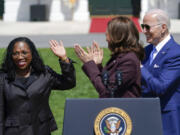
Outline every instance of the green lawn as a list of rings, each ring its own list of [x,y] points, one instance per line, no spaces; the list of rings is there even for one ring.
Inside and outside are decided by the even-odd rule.
[[[82,64],[74,52],[73,48],[66,48],[68,57],[77,62],[74,64],[76,71],[76,78],[77,82],[76,87],[70,90],[64,91],[52,91],[51,93],[50,100],[49,102],[54,115],[56,121],[58,126],[58,130],[55,131],[51,134],[54,135],[61,135],[62,133],[63,124],[64,108],[66,98],[98,98],[98,95],[95,89],[87,77],[83,72],[81,68],[82,66]],[[49,48],[40,48],[42,49],[38,49],[40,54],[43,59],[45,64],[50,66],[51,68],[60,73],[60,71],[57,57],[55,56],[54,55]],[[109,50],[106,48],[104,48],[104,55],[103,64],[105,64],[109,58],[110,54]],[[5,49],[0,49],[0,56],[3,56],[4,50]],[[0,60],[2,60],[2,57],[0,57]]]

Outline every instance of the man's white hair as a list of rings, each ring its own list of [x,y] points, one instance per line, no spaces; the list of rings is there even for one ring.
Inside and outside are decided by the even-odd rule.
[[[148,11],[147,11],[145,15],[155,15],[155,17],[156,17],[158,22],[164,24],[166,24],[169,30],[170,28],[170,19],[167,13],[164,11],[160,9],[152,9]]]

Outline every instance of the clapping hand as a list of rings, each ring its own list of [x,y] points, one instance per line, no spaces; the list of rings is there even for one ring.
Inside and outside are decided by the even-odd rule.
[[[93,42],[93,43],[91,47],[91,51],[93,58],[94,62],[97,64],[101,64],[103,59],[103,49],[100,49],[99,45],[94,41]]]
[[[80,45],[76,44],[75,43],[74,48],[75,52],[79,58],[83,63],[85,63],[89,61],[93,60],[92,56],[92,52],[91,54],[87,48],[88,52],[88,54]]]
[[[89,47],[91,48],[87,47],[87,53],[80,45],[76,44],[74,47],[75,51],[77,55],[83,63],[87,62],[91,60],[93,60],[96,64],[100,64],[102,63],[103,55],[103,49],[100,49],[98,44],[94,41],[91,47]]]

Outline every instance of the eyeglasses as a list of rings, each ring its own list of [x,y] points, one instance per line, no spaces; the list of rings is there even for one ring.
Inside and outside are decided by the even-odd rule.
[[[142,29],[144,29],[145,28],[148,32],[151,28],[152,27],[157,26],[162,24],[160,23],[161,24],[156,24],[151,26],[147,24],[141,24]]]
[[[21,55],[23,57],[25,57],[29,54],[31,53],[27,51],[23,51],[21,52],[13,52],[12,55],[14,57],[19,57]]]

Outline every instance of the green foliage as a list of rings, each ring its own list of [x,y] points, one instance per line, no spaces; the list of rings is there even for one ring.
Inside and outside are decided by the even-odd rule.
[[[50,100],[49,102],[55,118],[56,122],[58,126],[58,130],[55,131],[51,134],[54,135],[61,135],[62,133],[63,125],[64,107],[66,98],[98,98],[98,94],[88,78],[84,73],[81,68],[82,67],[82,63],[77,57],[75,53],[73,48],[66,48],[68,57],[75,61],[74,65],[76,70],[76,81],[77,79],[76,87],[70,90],[62,91],[53,90],[51,93]],[[40,55],[44,61],[45,64],[48,65],[54,70],[59,73],[61,73],[61,71],[59,67],[58,58],[53,54],[49,48],[42,48],[38,50],[40,54]],[[106,48],[104,48],[104,54],[103,65],[108,61],[110,54],[109,50]],[[5,49],[0,49],[0,55],[3,56],[4,50]],[[2,57],[0,57],[0,60],[2,60]]]

